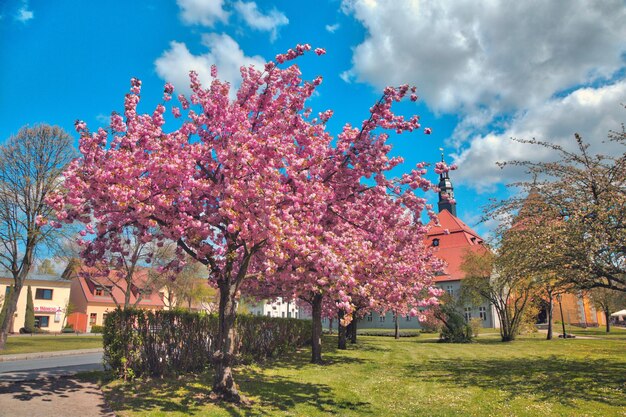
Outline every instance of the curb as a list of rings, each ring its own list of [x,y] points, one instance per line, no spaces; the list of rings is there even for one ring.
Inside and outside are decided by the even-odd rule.
[[[21,360],[26,360],[47,358],[67,356],[84,354],[97,353],[103,352],[103,348],[93,348],[91,349],[87,349],[67,350],[63,351],[41,352],[37,352],[22,354],[4,355],[0,355],[0,362],[5,362]]]

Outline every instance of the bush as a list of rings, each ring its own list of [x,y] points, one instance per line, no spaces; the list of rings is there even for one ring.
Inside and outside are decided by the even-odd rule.
[[[69,326],[65,326],[67,327],[63,328],[61,332],[64,333],[74,333],[75,331],[71,325]]]
[[[103,333],[104,359],[105,365],[117,375],[125,379],[141,376],[158,376],[201,371],[213,365],[211,359],[215,351],[216,339],[218,331],[218,316],[201,313],[177,310],[150,311],[130,309],[124,310],[119,309],[107,315]],[[240,362],[253,360],[258,361],[292,351],[308,342],[311,331],[311,322],[303,320],[242,315],[238,317],[235,325],[236,333],[237,358]]]
[[[448,343],[466,343],[471,342],[473,338],[473,334],[471,326],[465,322],[465,320],[463,316],[451,306],[442,305],[438,314],[438,316],[442,322],[443,326],[440,335],[440,341]]]
[[[25,318],[24,327],[25,333],[31,333],[35,332],[35,321],[34,306],[33,297],[32,293],[31,286],[28,286],[27,293],[27,301],[25,313]],[[23,331],[20,329],[20,333]]]
[[[90,332],[93,333],[103,333],[105,328],[104,326],[100,325],[93,325],[91,328]]]
[[[474,337],[478,337],[482,329],[482,324],[483,320],[480,318],[476,317],[471,319],[469,324],[472,330],[472,334]]]

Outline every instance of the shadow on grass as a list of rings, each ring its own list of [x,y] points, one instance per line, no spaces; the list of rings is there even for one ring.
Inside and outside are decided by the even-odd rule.
[[[206,405],[213,404],[235,417],[254,415],[272,415],[278,412],[285,412],[299,405],[304,405],[330,415],[339,414],[347,410],[357,411],[359,415],[371,414],[369,403],[341,398],[326,384],[315,384],[280,375],[271,375],[273,369],[290,370],[298,370],[308,367],[318,368],[320,372],[333,372],[333,366],[344,364],[363,363],[363,360],[342,355],[336,348],[336,338],[326,336],[323,340],[323,351],[324,365],[315,365],[310,363],[310,347],[265,362],[254,367],[244,366],[236,368],[234,377],[244,395],[256,401],[249,406],[237,406],[227,403],[215,403],[210,400],[212,374],[190,375],[177,378],[154,379],[127,383],[115,382],[106,386],[105,393],[108,403],[113,405],[116,411],[148,412],[152,411],[175,412],[190,414],[197,412]]]
[[[595,401],[618,407],[626,406],[626,364],[622,362],[613,362],[606,360],[576,360],[553,356],[543,358],[531,358],[467,359],[463,358],[433,359],[419,365],[411,365],[406,368],[408,375],[417,376],[423,380],[438,383],[447,383],[459,387],[476,387],[486,389],[498,389],[507,393],[511,398],[532,395],[546,401],[558,402],[564,405],[574,405],[573,400]]]
[[[175,380],[171,379],[141,381],[137,381],[132,384],[114,384],[105,390],[106,401],[113,406],[115,411],[152,412],[156,411],[189,414],[199,412],[205,405],[212,404],[237,417],[252,415],[272,415],[279,411],[285,412],[299,405],[305,405],[330,415],[341,414],[342,410],[356,410],[360,416],[368,413],[369,403],[339,399],[327,385],[302,382],[276,375],[269,376],[248,368],[237,373],[235,377],[242,393],[250,398],[258,398],[251,406],[237,406],[227,403],[213,403],[209,397],[211,390],[211,375],[190,376]]]

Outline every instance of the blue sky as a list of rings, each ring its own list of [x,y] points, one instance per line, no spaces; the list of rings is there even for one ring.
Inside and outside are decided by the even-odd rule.
[[[568,145],[574,132],[580,132],[598,151],[612,152],[603,142],[609,129],[618,129],[626,113],[619,103],[626,103],[626,6],[623,0],[576,0],[524,2],[493,1],[485,4],[468,0],[415,1],[337,0],[327,2],[298,0],[252,1],[203,0],[133,1],[5,0],[0,5],[0,138],[6,139],[24,125],[42,122],[59,125],[75,136],[72,125],[76,119],[85,120],[92,129],[105,124],[110,111],[121,111],[131,76],[143,80],[142,110],[151,111],[160,101],[164,81],[172,81],[180,92],[190,67],[208,73],[210,63],[217,63],[221,77],[236,82],[239,65],[267,60],[300,42],[327,49],[328,54],[318,59],[312,54],[298,61],[307,79],[321,74],[325,80],[310,104],[316,111],[335,110],[330,129],[335,133],[346,122],[357,123],[365,117],[385,85],[416,84],[421,101],[398,106],[399,113],[421,115],[422,124],[434,130],[430,137],[421,133],[393,138],[394,154],[403,156],[406,162],[398,174],[421,161],[436,162],[442,146],[449,160],[457,161],[460,170],[453,173],[459,216],[473,226],[488,198],[504,196],[505,184],[520,178],[521,172],[499,170],[494,162],[515,159],[545,159],[551,156],[511,142],[508,137],[538,138]],[[477,225],[478,232],[486,233],[492,225]]]

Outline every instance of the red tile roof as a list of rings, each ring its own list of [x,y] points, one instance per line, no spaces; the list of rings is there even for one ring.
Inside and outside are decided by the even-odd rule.
[[[432,219],[428,225],[429,229],[427,236],[426,241],[429,246],[433,246],[433,240],[438,239],[438,246],[434,246],[436,256],[446,263],[443,274],[435,278],[436,282],[459,280],[464,278],[465,274],[461,269],[461,265],[465,252],[469,250],[482,253],[488,249],[483,244],[483,239],[473,230],[459,219],[451,214],[449,211],[444,209],[438,215],[439,223],[438,227]]]
[[[111,304],[115,304],[116,299],[118,304],[123,304],[124,302],[127,285],[123,276],[119,276],[117,271],[110,271],[108,275],[104,276],[96,269],[83,266],[76,266],[70,276],[74,279],[78,280],[84,295],[88,303],[93,302]],[[151,294],[144,294],[140,301],[136,303],[137,299],[140,294],[139,290],[145,287],[146,283],[149,278],[149,269],[143,268],[138,268],[134,274],[131,289],[130,304],[139,307],[164,308],[164,303],[160,296],[158,290],[154,290]],[[104,292],[102,296],[94,294],[97,287],[107,287],[111,292],[111,294]]]

